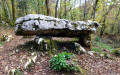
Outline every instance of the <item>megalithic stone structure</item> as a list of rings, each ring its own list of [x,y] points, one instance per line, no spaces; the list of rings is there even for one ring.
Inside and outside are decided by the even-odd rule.
[[[15,30],[15,34],[18,35],[26,35],[24,36],[31,35],[47,36],[63,37],[78,37],[80,41],[80,43],[81,43],[87,46],[90,46],[90,40],[91,42],[90,35],[91,34],[95,33],[98,27],[99,27],[99,23],[98,23],[95,21],[91,21],[89,20],[85,22],[86,21],[72,21],[64,19],[55,18],[50,16],[46,16],[41,14],[30,14],[28,15],[27,15],[23,17],[18,18],[15,23],[16,25]]]

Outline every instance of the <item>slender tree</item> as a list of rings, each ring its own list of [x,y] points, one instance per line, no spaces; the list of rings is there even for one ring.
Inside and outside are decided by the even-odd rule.
[[[74,15],[73,19],[75,20],[76,17],[75,16],[77,15],[75,14],[76,12],[75,8],[76,10],[75,4],[76,6],[76,0],[74,0],[74,6],[73,15]]]
[[[13,20],[15,23],[15,0],[11,0],[12,8],[12,12]]]
[[[49,17],[51,15],[50,4],[49,5],[49,0],[46,0],[46,2],[47,14]]]
[[[102,26],[100,34],[100,36],[102,36],[106,27],[105,22],[106,22],[106,18],[109,13],[113,7],[113,5],[110,5],[107,12],[105,13],[101,19],[102,20],[98,23],[101,23],[102,21]]]
[[[66,0],[64,0],[64,2],[65,14],[64,15],[66,20],[67,13],[66,2]]]
[[[86,4],[86,0],[85,0],[85,4],[84,11],[84,20],[86,20],[87,16],[86,7],[87,9]]]
[[[96,10],[99,0],[95,0],[95,2],[93,6],[93,10],[91,14],[91,17],[90,20],[93,16],[93,20],[95,20],[95,16]]]
[[[80,0],[79,5],[79,12],[81,12],[81,0]],[[81,19],[81,14],[80,16],[80,21]]]
[[[40,14],[40,0],[37,0],[38,5],[36,6],[38,6],[37,13]]]
[[[55,17],[57,18],[57,12],[58,4],[59,0],[56,1],[55,13]]]
[[[59,18],[61,19],[62,18],[61,13],[62,15],[62,0],[60,0],[60,9]]]

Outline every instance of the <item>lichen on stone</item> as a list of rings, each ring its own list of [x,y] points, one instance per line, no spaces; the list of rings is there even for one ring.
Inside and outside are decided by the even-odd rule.
[[[74,22],[71,23],[75,29],[78,27],[78,24]]]
[[[78,54],[82,54],[86,53],[86,50],[79,44],[75,42],[75,49]]]
[[[48,55],[52,55],[56,54],[57,50],[57,47],[54,41],[49,37],[44,37],[38,36],[40,37],[36,37],[35,40],[35,41],[38,45],[37,48],[38,46],[39,50],[44,51],[46,51],[50,54]]]

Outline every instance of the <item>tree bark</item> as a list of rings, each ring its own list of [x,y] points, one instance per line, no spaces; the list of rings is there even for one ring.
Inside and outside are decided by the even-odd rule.
[[[79,6],[79,10],[81,13],[81,0],[80,1]],[[81,19],[81,14],[80,16],[80,21]]]
[[[118,20],[118,17],[120,13],[120,9],[119,7],[118,14],[117,12],[115,22]]]
[[[66,0],[64,0],[64,1],[65,6],[64,4],[65,11],[65,15],[64,13],[65,16],[65,20],[66,18],[67,13],[66,4]]]
[[[65,10],[67,11],[62,15],[62,17],[66,16],[67,12],[71,10],[72,7],[71,6],[69,10]]]
[[[55,13],[55,17],[57,18],[57,12],[58,4],[59,0],[56,1]]]
[[[93,18],[93,22],[95,20],[95,16],[96,10],[99,0],[96,0],[94,5],[93,6],[93,10],[91,14],[91,18],[89,19]]]
[[[15,0],[11,0],[12,8],[12,12],[13,20],[15,23],[15,18],[16,20],[15,15]]]
[[[74,6],[73,15],[74,15],[73,19],[75,20],[76,16],[75,18],[76,15],[75,12],[76,12],[75,7],[76,4],[76,0],[74,0]]]
[[[38,4],[38,6],[37,13],[40,14],[40,2],[41,1],[37,0]]]
[[[45,16],[43,9],[44,11],[43,6],[44,8],[43,1],[43,0],[42,1],[42,9],[41,7],[42,11],[42,15],[43,13]]]
[[[50,6],[49,1],[50,0],[46,0],[46,4],[47,12],[47,16],[50,16],[51,14]]]
[[[62,8],[61,3],[62,5],[62,0],[60,0],[60,9],[59,18],[61,19],[62,18],[61,13],[62,15]]]
[[[86,7],[86,0],[85,0],[85,4],[84,11],[84,19],[85,21],[87,16]]]
[[[100,34],[101,37],[104,33],[104,31],[106,27],[105,22],[106,22],[106,18],[110,11],[113,7],[113,5],[110,5],[108,10],[103,16],[103,17],[99,23],[103,22],[101,23],[103,23],[102,26]]]

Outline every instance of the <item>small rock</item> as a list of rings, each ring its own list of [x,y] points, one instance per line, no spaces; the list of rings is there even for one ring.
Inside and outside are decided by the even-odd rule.
[[[42,53],[41,55],[44,57],[45,55]]]
[[[44,53],[47,55],[50,53],[46,52]]]
[[[11,42],[9,41],[13,40],[13,36],[11,35],[3,34],[1,38],[0,37],[1,41]]]
[[[40,65],[40,62],[35,62],[39,65]]]
[[[37,58],[37,55],[32,57],[31,56],[31,60],[35,63]]]
[[[28,75],[28,73],[26,72],[24,72],[24,75]]]
[[[32,56],[36,55],[34,54],[36,53],[31,53]]]
[[[79,44],[75,42],[76,53],[77,52],[79,53],[77,54],[82,54],[86,53],[86,50]]]
[[[8,75],[14,75],[15,71],[15,69],[10,70],[8,71]]]
[[[30,68],[31,65],[36,62],[37,56],[38,55],[34,53],[30,54],[33,56],[29,58],[28,59],[26,63],[25,62],[24,68],[26,69]]]
[[[21,58],[20,60],[21,64],[23,61]]]
[[[8,70],[8,66],[5,67],[5,72],[9,71]]]
[[[101,57],[104,57],[104,54],[100,54]]]
[[[88,54],[93,55],[97,54],[97,52],[93,51],[88,51]]]
[[[8,35],[8,37],[6,39],[7,42],[9,42],[13,39],[12,35]]]
[[[0,46],[0,49],[3,49],[3,46]]]
[[[20,52],[18,51],[20,50],[16,49],[16,53]]]

